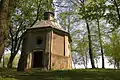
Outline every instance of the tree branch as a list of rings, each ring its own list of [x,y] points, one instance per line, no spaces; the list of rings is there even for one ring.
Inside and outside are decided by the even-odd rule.
[[[10,25],[9,30],[11,37],[11,54],[13,50],[13,40],[14,42],[12,31],[12,29]]]
[[[119,8],[117,3],[116,0],[112,0],[114,1],[114,5],[115,5],[118,17],[119,21],[119,26],[120,24],[120,17]]]
[[[40,11],[39,9],[40,9],[41,0],[39,2],[39,4],[37,8],[37,13],[35,21],[29,26],[31,27],[35,24],[38,19]]]

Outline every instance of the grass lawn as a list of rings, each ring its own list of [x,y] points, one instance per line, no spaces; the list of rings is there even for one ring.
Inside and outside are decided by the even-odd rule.
[[[4,69],[0,69],[0,80],[120,80],[120,70],[106,69],[79,69],[67,70],[63,70],[47,71],[41,71],[40,69],[36,69],[32,70],[29,72],[16,72],[16,69],[10,69],[12,70]]]

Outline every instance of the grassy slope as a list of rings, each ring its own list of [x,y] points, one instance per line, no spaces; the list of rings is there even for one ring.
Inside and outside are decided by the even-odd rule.
[[[120,70],[111,70],[105,69],[107,70],[103,69],[83,69],[69,70],[65,70],[61,71],[63,70],[59,71],[61,70],[57,71],[40,71],[39,69],[30,71],[29,73],[21,72],[17,72],[14,70],[0,69],[0,80],[120,80]]]

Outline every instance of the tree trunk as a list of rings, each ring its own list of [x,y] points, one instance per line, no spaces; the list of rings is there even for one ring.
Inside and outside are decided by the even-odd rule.
[[[91,35],[89,25],[87,20],[84,21],[86,21],[86,25],[88,33],[89,46],[89,54],[92,67],[93,68],[95,68],[93,56],[92,50],[92,46]]]
[[[120,69],[119,65],[119,61],[117,61],[116,65],[117,69]]]
[[[75,63],[73,57],[72,60],[75,70],[76,68]]]
[[[26,71],[27,59],[28,54],[24,53],[21,53],[21,54],[18,65],[17,70],[18,71]]]
[[[1,60],[4,53],[4,44],[0,44],[0,62],[1,64]],[[1,37],[1,36],[0,35],[0,37]]]
[[[12,46],[11,51],[11,55],[8,62],[7,67],[8,68],[12,68],[12,64],[15,57],[18,52],[22,41],[22,36],[19,40],[17,39],[14,41],[13,39],[11,40],[12,42],[11,41]],[[14,46],[13,42],[13,40],[15,44]],[[17,49],[16,50],[16,48],[17,48]]]
[[[98,28],[99,40],[99,42],[101,50],[102,64],[102,68],[105,68],[104,57],[103,46],[101,37],[101,33],[99,24],[99,20],[97,18]]]
[[[14,59],[16,55],[17,54],[14,54],[12,53],[8,62],[7,67],[8,68],[12,68],[12,64]]]
[[[0,62],[2,57],[2,56],[4,52],[4,47],[7,36],[7,22],[8,14],[8,10],[9,0],[1,0],[0,5]]]
[[[3,58],[3,68],[5,68],[5,61],[4,54],[2,58]]]
[[[88,56],[87,58],[87,53],[85,51],[85,57],[86,63],[84,64],[86,64],[85,68],[87,68],[88,63],[87,62],[88,58],[87,60]]]

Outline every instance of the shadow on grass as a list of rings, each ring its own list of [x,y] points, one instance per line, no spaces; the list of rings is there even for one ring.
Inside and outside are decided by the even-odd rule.
[[[99,69],[88,69],[82,70],[84,69],[80,70],[82,69],[70,70],[65,70],[49,71],[41,71],[39,69],[37,70],[28,72],[30,73],[19,72],[15,72],[9,73],[9,76],[5,76],[4,78],[12,78],[9,80],[16,80],[14,79],[21,80],[120,80],[120,76],[118,75],[120,75],[120,71],[118,70],[109,70],[101,69],[103,70]]]

